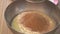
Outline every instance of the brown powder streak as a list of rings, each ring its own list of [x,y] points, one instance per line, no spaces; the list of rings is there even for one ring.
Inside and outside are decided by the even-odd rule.
[[[20,20],[23,20],[22,23],[24,26],[29,28],[33,31],[40,31],[38,32],[46,31],[48,29],[49,25],[49,24],[45,18],[41,15],[37,13],[28,13]]]

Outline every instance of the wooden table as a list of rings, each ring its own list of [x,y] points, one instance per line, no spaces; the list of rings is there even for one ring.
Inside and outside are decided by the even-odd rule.
[[[7,7],[12,1],[13,0],[0,0],[0,34],[13,34],[11,31],[11,29],[10,31],[6,24],[4,17],[4,14],[5,10]]]

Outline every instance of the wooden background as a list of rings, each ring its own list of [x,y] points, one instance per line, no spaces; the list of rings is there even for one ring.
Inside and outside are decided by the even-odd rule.
[[[4,14],[5,10],[7,7],[12,1],[13,0],[0,0],[0,34],[13,34],[9,29],[6,24],[4,17]]]

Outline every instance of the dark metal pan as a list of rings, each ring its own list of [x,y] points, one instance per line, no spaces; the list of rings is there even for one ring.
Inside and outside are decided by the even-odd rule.
[[[27,4],[28,7],[32,7],[33,9],[37,7],[37,9],[34,10],[38,10],[39,9],[39,10],[45,10],[43,12],[49,16],[53,19],[54,19],[57,25],[57,28],[54,30],[46,34],[60,34],[59,30],[60,31],[59,27],[60,28],[59,24],[60,25],[60,11],[59,8],[49,1],[48,0],[44,2],[43,3],[41,2],[41,3],[37,3],[35,4],[35,3],[30,3],[24,0],[18,0],[13,2],[13,3],[12,3],[7,8],[4,15],[5,16],[5,18],[7,25],[9,27],[14,34],[23,34],[14,30],[13,28],[11,28],[11,22],[13,18],[18,14],[22,12],[23,12],[22,10],[25,10]],[[31,9],[31,8],[28,8]],[[29,4],[31,4],[29,5]],[[36,5],[36,6],[35,5]],[[35,7],[34,7],[35,6]],[[38,6],[38,7],[37,6]]]

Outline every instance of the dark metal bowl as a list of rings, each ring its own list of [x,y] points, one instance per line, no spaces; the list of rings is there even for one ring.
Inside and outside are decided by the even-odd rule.
[[[5,12],[5,14],[4,14],[7,25],[12,31],[14,34],[23,34],[21,33],[16,31],[12,28],[11,27],[11,22],[14,17],[18,14],[24,11],[21,10],[23,9],[23,10],[27,7],[26,6],[25,7],[26,3],[31,4],[32,3],[27,2],[24,0],[17,0],[19,1],[15,1],[8,6]],[[43,12],[49,16],[54,20],[55,20],[56,24],[57,24],[57,28],[52,31],[46,34],[56,34],[54,33],[60,34],[60,33],[56,33],[58,32],[58,28],[60,31],[59,27],[60,28],[59,24],[60,26],[60,12],[59,8],[52,3],[48,1],[49,2],[45,1],[47,2],[44,2],[39,6],[38,7],[39,10],[45,10]],[[35,5],[35,9],[36,8],[35,4],[32,4],[32,6],[30,5],[30,7],[34,8]],[[37,5],[38,5],[38,4],[37,3]],[[42,8],[41,9],[41,7],[42,7]]]

